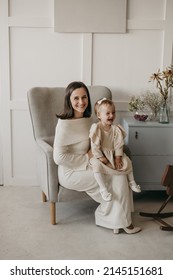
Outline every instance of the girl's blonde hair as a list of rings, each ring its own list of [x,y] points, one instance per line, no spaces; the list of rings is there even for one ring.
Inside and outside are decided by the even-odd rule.
[[[114,107],[115,109],[115,105],[113,101],[109,99],[105,98],[101,98],[103,99],[98,99],[100,100],[96,101],[94,108],[95,115],[97,116],[100,108],[102,105],[110,105]]]

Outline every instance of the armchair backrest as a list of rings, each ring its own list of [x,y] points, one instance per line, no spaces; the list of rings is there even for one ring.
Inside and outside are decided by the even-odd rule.
[[[56,114],[62,113],[64,105],[65,88],[61,87],[50,88],[42,87],[35,87],[31,89],[27,93],[29,109],[33,128],[34,137],[36,141],[41,138],[42,139],[50,139],[52,145],[55,132],[55,128],[57,123],[57,119]],[[112,94],[110,90],[106,87],[102,86],[88,86],[89,91],[91,99],[92,107],[98,99],[105,97],[112,100]],[[93,115],[94,117],[94,112]]]

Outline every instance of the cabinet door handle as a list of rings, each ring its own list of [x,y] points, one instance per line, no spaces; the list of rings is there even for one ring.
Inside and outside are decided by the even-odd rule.
[[[135,135],[135,139],[138,139],[138,132],[136,130]]]

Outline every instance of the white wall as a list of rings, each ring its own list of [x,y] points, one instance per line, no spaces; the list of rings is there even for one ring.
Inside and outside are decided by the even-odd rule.
[[[148,82],[150,74],[163,67],[170,65],[172,61],[173,45],[173,0],[128,0],[127,15],[127,30],[126,34],[80,33],[55,33],[53,28],[54,18],[54,0],[0,0],[0,20],[1,36],[0,40],[1,74],[2,87],[1,92],[2,133],[3,151],[3,176],[5,185],[38,185],[37,178],[35,148],[26,98],[26,94],[29,88],[36,86],[65,86],[73,80],[82,80],[88,85],[106,85],[113,91],[113,99],[116,101],[119,119],[127,113],[127,103],[131,94],[139,94],[150,86]]]
[[[3,164],[2,149],[2,138],[1,131],[2,131],[1,124],[1,120],[0,122],[0,186],[3,185]]]

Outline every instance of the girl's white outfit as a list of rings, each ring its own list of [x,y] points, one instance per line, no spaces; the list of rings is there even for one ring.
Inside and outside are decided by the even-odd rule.
[[[79,191],[84,191],[96,201],[100,203],[95,212],[95,221],[96,225],[112,229],[116,229],[128,227],[131,223],[131,212],[133,209],[133,202],[131,192],[128,186],[127,177],[126,175],[118,175],[112,176],[106,175],[110,181],[110,186],[112,194],[112,201],[106,202],[103,200],[100,194],[99,187],[94,177],[93,171],[90,165],[90,161],[87,153],[90,148],[89,133],[92,121],[91,118],[82,118],[80,119],[71,119],[63,120],[59,119],[56,129],[54,144],[54,152],[53,154],[55,163],[58,164],[58,176],[60,185],[68,189]]]
[[[105,131],[100,121],[99,123],[94,123],[91,127],[90,131],[91,145],[91,149],[94,156],[90,161],[92,166],[95,178],[99,185],[101,194],[104,200],[108,201],[111,200],[111,194],[108,188],[109,184],[106,179],[104,175],[106,174],[113,175],[118,175],[127,174],[129,185],[131,189],[135,191],[140,192],[140,188],[134,180],[134,178],[131,161],[126,155],[123,151],[124,142],[124,138],[126,134],[123,128],[119,125],[111,125],[109,131]],[[121,156],[123,164],[121,169],[115,170],[115,156]],[[101,157],[106,157],[111,165],[112,168],[103,163],[98,159]]]
[[[128,174],[133,171],[132,170],[132,165],[131,161],[126,155],[123,151],[125,133],[124,129],[120,126],[115,125],[111,125],[110,129],[109,131],[105,131],[102,126],[103,125],[100,122],[92,124],[90,131],[91,146],[92,152],[94,156],[91,160],[92,168],[93,166],[93,171],[95,172],[112,175],[117,175]],[[123,165],[121,169],[117,170],[115,168],[115,156],[120,156],[122,157]],[[104,156],[108,159],[112,166],[112,168],[111,168],[107,166],[99,160],[99,158]]]

